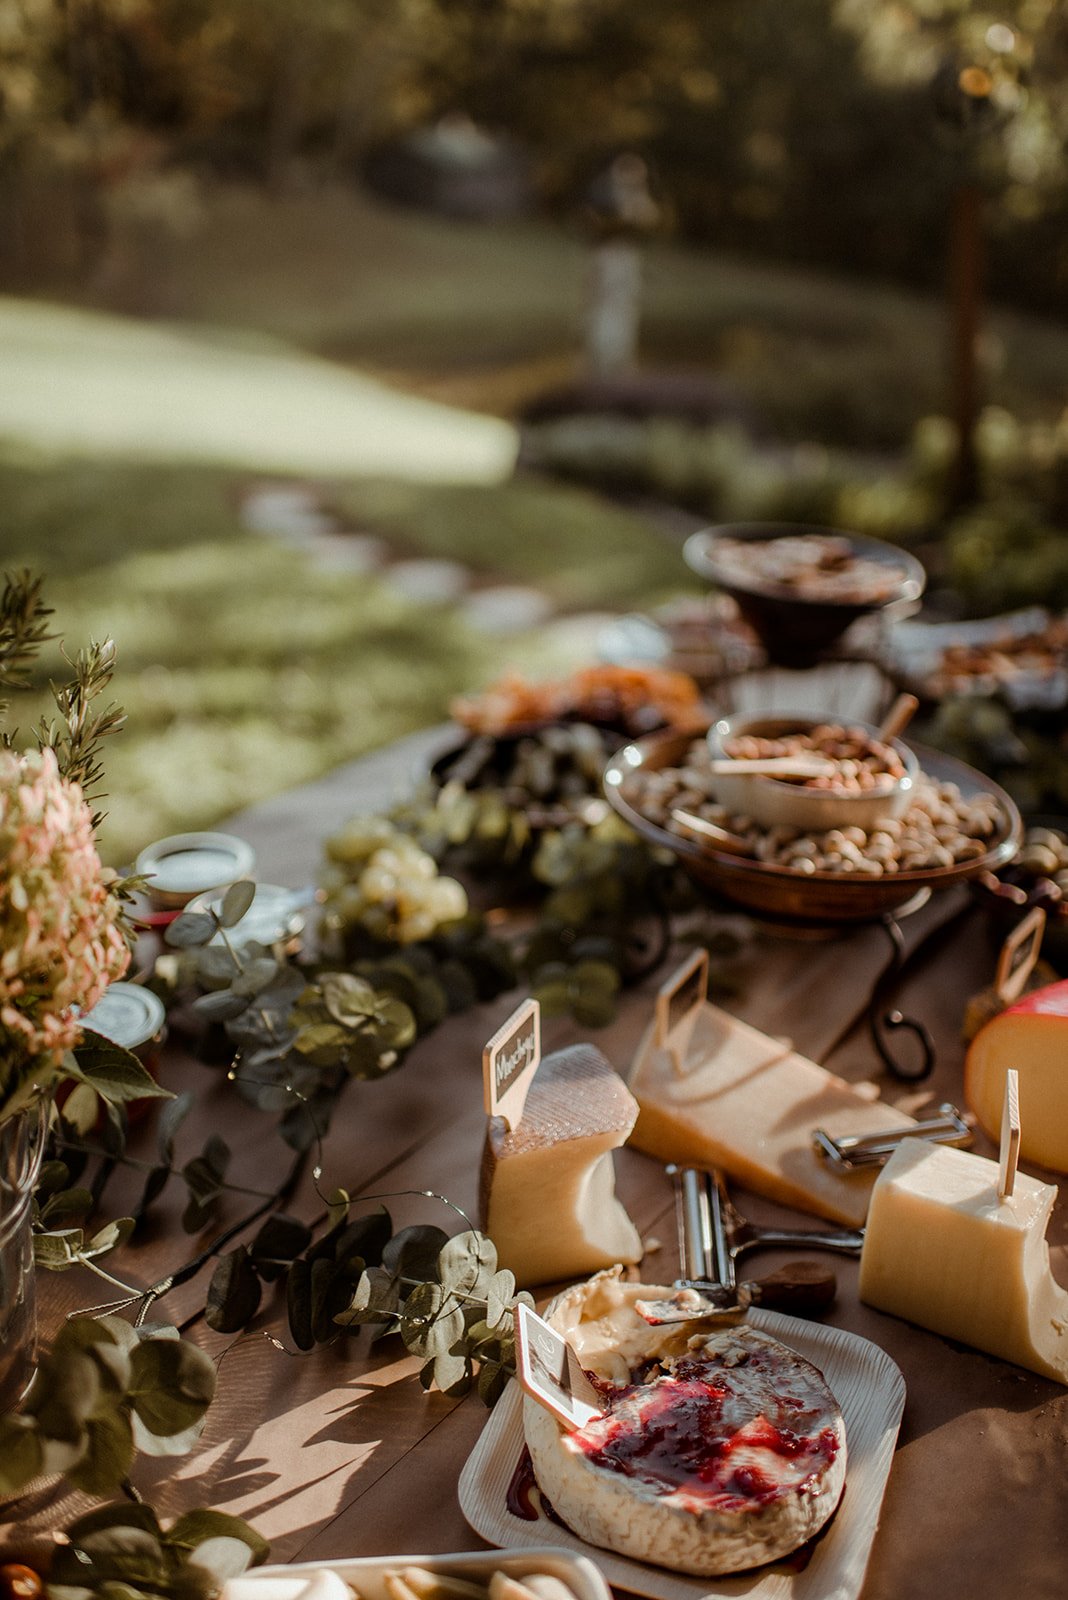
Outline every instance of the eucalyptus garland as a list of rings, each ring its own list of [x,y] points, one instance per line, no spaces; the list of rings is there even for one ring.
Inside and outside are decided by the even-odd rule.
[[[237,929],[255,898],[254,884],[236,883],[216,906],[183,912],[171,925],[152,980],[174,1027],[251,1105],[272,1118],[293,1156],[283,1181],[269,1193],[231,1182],[229,1148],[218,1134],[182,1161],[175,1151],[193,1096],[173,1096],[157,1109],[154,1151],[130,1153],[122,1101],[103,1116],[60,1108],[36,1200],[36,1245],[42,1267],[87,1264],[125,1293],[101,1311],[134,1310],[140,1327],[105,1313],[91,1338],[72,1321],[57,1342],[47,1367],[79,1417],[61,1416],[56,1432],[86,1441],[78,1458],[57,1456],[49,1408],[29,1406],[9,1423],[22,1449],[97,1492],[110,1492],[129,1466],[133,1446],[153,1449],[130,1375],[158,1357],[137,1352],[175,1334],[145,1321],[156,1301],[214,1261],[203,1317],[217,1333],[238,1334],[253,1322],[269,1294],[284,1299],[290,1345],[299,1351],[366,1332],[372,1342],[395,1336],[420,1362],[421,1383],[457,1398],[473,1388],[492,1406],[515,1370],[514,1309],[520,1295],[510,1273],[498,1268],[494,1244],[463,1217],[457,1234],[426,1223],[395,1230],[389,1211],[340,1187],[323,1194],[323,1215],[315,1228],[285,1212],[285,1202],[313,1153],[318,1188],[322,1145],[335,1107],[350,1083],[398,1070],[413,1045],[452,1015],[523,985],[550,1015],[568,1014],[591,1029],[611,1021],[622,987],[655,968],[667,951],[673,913],[696,909],[693,896],[679,871],[616,818],[593,790],[599,764],[588,734],[550,748],[551,765],[534,763],[544,791],[534,809],[514,786],[465,789],[453,779],[430,785],[387,817],[359,818],[327,842],[315,943],[297,953],[241,939]],[[165,1529],[150,1506],[104,1506],[72,1527],[53,1567],[51,1585],[63,1600],[122,1592],[203,1600],[219,1585],[202,1556],[222,1549],[233,1571],[267,1553],[254,1531],[199,1511]],[[222,1196],[247,1196],[250,1208],[147,1290],[128,1289],[96,1259],[136,1234],[169,1184],[185,1187],[183,1228],[194,1236],[213,1226]],[[88,1226],[118,1165],[144,1172],[134,1215],[96,1228]],[[738,948],[732,932],[703,920],[692,935],[728,961]],[[165,1382],[156,1439],[178,1416]],[[563,761],[567,807],[549,791]],[[110,1372],[82,1392],[89,1362]],[[523,916],[506,921],[493,913],[498,905],[522,907]],[[207,1402],[194,1385],[183,1404]],[[181,1433],[191,1447],[200,1417]],[[133,1546],[148,1553],[140,1565],[128,1555]]]

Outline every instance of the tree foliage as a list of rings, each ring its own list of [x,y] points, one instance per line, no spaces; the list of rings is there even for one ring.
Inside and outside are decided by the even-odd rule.
[[[1064,157],[1068,134],[1068,11],[1055,0],[789,0],[658,0],[654,7],[623,0],[309,0],[65,0],[26,0],[0,17],[0,186],[34,188],[44,168],[77,173],[79,247],[88,265],[104,253],[117,202],[164,217],[180,206],[179,170],[216,171],[282,183],[296,160],[323,172],[351,171],[377,143],[455,111],[518,137],[532,150],[544,198],[574,211],[589,176],[620,148],[637,148],[651,161],[669,210],[687,233],[726,245],[912,276],[934,276],[940,268],[946,192],[959,178],[963,151],[994,197],[994,231],[1010,241],[993,262],[1001,281],[1052,301],[1064,289],[1068,268],[1058,244],[1068,212]]]

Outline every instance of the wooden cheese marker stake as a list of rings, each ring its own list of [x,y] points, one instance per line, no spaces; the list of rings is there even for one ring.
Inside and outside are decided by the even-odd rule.
[[[1046,924],[1046,910],[1036,905],[1007,936],[1002,946],[995,975],[994,987],[997,998],[1007,1007],[1021,997],[1039,956]]]
[[[532,1398],[544,1407],[570,1432],[604,1413],[604,1406],[596,1390],[584,1372],[577,1356],[568,1342],[540,1316],[520,1301],[515,1308],[515,1325],[517,1376],[522,1387]]]
[[[489,1041],[483,1051],[484,1106],[488,1116],[501,1116],[511,1131],[519,1125],[529,1089],[541,1059],[540,1003],[532,997],[521,1004]]]
[[[895,700],[889,709],[878,729],[878,735],[881,740],[888,742],[900,736],[911,721],[919,705],[919,700],[912,694],[902,693]]]
[[[709,965],[709,951],[699,949],[694,952],[659,989],[656,1000],[655,1021],[655,1043],[657,1047],[670,1053],[677,1073],[682,1074],[697,1017],[707,1000]]]
[[[1014,1191],[1021,1135],[1017,1069],[1009,1069],[1006,1074],[1005,1094],[1001,1126],[998,1183],[998,1199],[1010,1198]]]

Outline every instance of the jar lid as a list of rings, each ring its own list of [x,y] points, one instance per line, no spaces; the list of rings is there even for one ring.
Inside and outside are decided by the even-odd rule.
[[[110,984],[99,1002],[80,1018],[81,1024],[123,1048],[133,1050],[156,1036],[162,1029],[165,1019],[165,1006],[156,994],[140,985],[120,981]]]
[[[256,857],[250,845],[235,836],[213,832],[192,832],[170,836],[144,848],[135,861],[135,872],[149,879],[148,892],[153,901],[164,906],[183,906],[196,896],[223,889],[252,873]]]
[[[306,921],[303,911],[311,895],[309,890],[293,890],[276,885],[256,883],[254,898],[247,912],[237,923],[225,930],[225,939],[238,948],[253,942],[268,946],[290,939],[303,930]],[[216,895],[197,903],[192,909],[220,910],[225,896]],[[223,933],[217,933],[211,943],[224,943]]]

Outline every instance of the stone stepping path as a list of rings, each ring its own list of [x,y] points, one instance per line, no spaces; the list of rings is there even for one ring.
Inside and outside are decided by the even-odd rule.
[[[552,624],[556,628],[554,603],[544,592],[517,584],[489,584],[462,563],[440,558],[394,558],[388,542],[374,535],[348,530],[322,504],[314,486],[265,483],[252,484],[241,501],[240,516],[243,526],[251,532],[280,541],[301,551],[318,570],[378,577],[412,603],[429,607],[455,605],[469,628],[481,634],[505,636]],[[591,652],[602,617],[586,619],[568,617],[566,622],[588,638]]]

